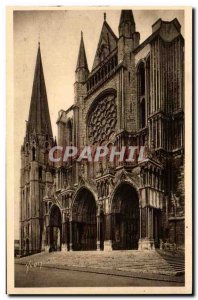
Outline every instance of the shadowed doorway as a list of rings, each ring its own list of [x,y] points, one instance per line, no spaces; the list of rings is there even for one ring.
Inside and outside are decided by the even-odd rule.
[[[59,207],[56,205],[54,205],[51,210],[50,217],[50,247],[49,251],[60,251],[61,249],[61,231],[62,233],[61,226],[61,213]]]
[[[97,231],[96,218],[96,203],[93,195],[88,189],[84,188],[79,191],[79,192],[74,202],[72,212],[72,238],[73,250],[96,250]]]
[[[121,250],[134,249],[138,249],[139,231],[139,202],[138,195],[135,189],[128,183],[123,183],[125,184],[120,185],[116,191],[112,201],[112,215],[111,219],[112,225],[112,246],[113,250]]]

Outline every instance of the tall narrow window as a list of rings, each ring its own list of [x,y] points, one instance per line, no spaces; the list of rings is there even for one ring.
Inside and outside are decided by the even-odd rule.
[[[70,118],[67,123],[67,145],[71,145],[72,143],[72,123]]]
[[[32,160],[35,161],[36,157],[36,150],[34,146],[32,149]]]
[[[151,103],[150,88],[150,55],[147,59],[146,64],[146,90],[147,104],[148,110],[147,115],[149,116],[152,110],[151,109]]]
[[[42,180],[42,167],[40,165],[39,170],[39,180]]]
[[[132,113],[132,101],[130,104],[130,113]]]
[[[139,115],[139,124],[140,128],[144,128],[146,125],[146,113],[147,111],[146,107],[145,92],[145,66],[144,62],[141,62],[139,65],[137,74],[138,76],[138,97]]]
[[[145,100],[144,97],[141,101],[140,106],[140,127],[143,128],[145,127],[146,123],[145,108]]]
[[[144,96],[145,94],[145,68],[144,63],[141,63],[139,67],[139,92],[140,96]]]

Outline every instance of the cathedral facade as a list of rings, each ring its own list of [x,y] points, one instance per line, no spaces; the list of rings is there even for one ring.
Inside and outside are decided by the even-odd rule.
[[[60,110],[57,121],[58,133],[57,141],[53,138],[41,56],[40,45],[38,50],[28,122],[26,126],[26,133],[21,149],[20,247],[22,255],[45,251],[57,251],[98,250],[103,251],[137,249],[155,249],[159,247],[184,247],[184,116],[184,40],[181,34],[181,27],[177,19],[168,22],[160,19],[152,26],[152,34],[140,45],[140,35],[137,31],[132,10],[122,10],[118,30],[118,38],[108,24],[105,15],[91,72],[88,67],[84,42],[82,33],[75,74],[74,93],[74,104],[66,110]],[[111,163],[106,156],[98,162],[91,163],[85,159],[79,163],[76,158],[54,162],[49,160],[49,150],[56,145],[63,147],[74,146],[80,149],[89,144],[94,150],[97,146],[106,145],[109,149],[116,145],[119,149],[123,146],[145,146],[146,159],[142,161],[135,160],[131,162],[115,160]]]

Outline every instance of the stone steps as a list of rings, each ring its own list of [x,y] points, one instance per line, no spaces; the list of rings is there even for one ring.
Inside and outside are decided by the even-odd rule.
[[[169,256],[159,252],[151,250],[141,251],[130,250],[128,251],[114,251],[110,252],[96,251],[87,251],[79,252],[75,251],[71,252],[59,252],[45,253],[45,252],[27,257],[17,259],[18,262],[25,263],[29,261],[41,261],[43,265],[57,264],[59,266],[65,266],[87,268],[105,269],[114,270],[118,270],[130,272],[139,272],[156,273],[169,275],[184,272],[184,261],[181,257],[177,257]]]
[[[164,251],[158,251],[159,254],[176,272],[180,273],[184,273],[185,271],[185,258],[183,253],[178,254],[172,253],[168,253]]]

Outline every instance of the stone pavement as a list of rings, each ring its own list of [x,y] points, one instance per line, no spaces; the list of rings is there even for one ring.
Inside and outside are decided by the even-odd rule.
[[[161,251],[138,251],[131,250],[127,251],[116,251],[108,252],[98,251],[64,252],[54,252],[48,253],[44,252],[30,256],[16,259],[16,264],[33,264],[41,262],[42,266],[56,268],[60,269],[77,270],[84,272],[90,272],[110,274],[122,274],[122,276],[131,276],[131,274],[144,277],[145,278],[152,275],[153,280],[159,278],[159,277],[168,279],[168,276],[175,277],[175,280],[180,280],[178,275],[184,274],[184,262],[183,255],[168,253]]]
[[[132,287],[159,287],[184,286],[181,276],[176,276],[174,279],[170,276],[157,275],[153,276],[148,276],[148,274],[144,274],[144,276],[140,276],[135,273],[131,274],[128,272],[100,270],[99,269],[91,271],[90,269],[83,270],[83,268],[75,268],[78,270],[73,270],[73,268],[65,267],[55,267],[51,266],[39,268],[37,267],[33,268],[26,273],[26,265],[16,264],[15,267],[15,287],[99,287],[125,287],[123,286]],[[144,291],[144,288],[141,290]]]

